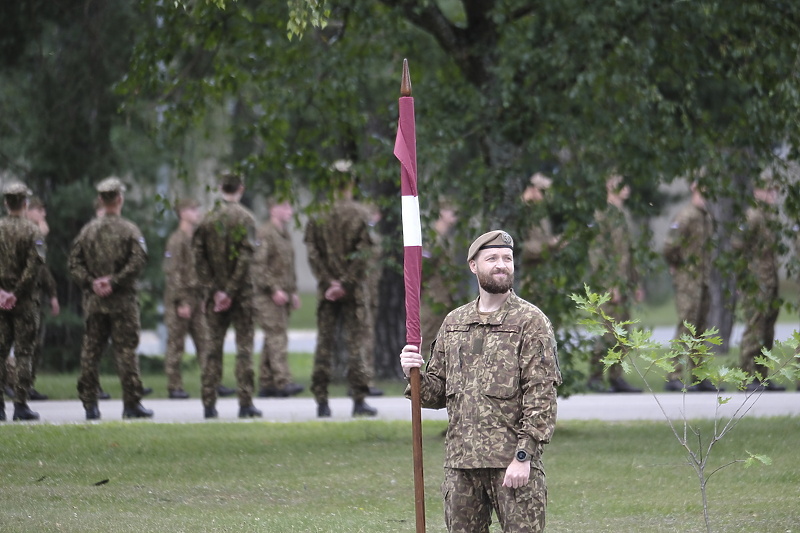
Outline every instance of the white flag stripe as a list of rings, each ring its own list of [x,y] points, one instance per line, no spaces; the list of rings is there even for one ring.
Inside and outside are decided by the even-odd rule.
[[[417,196],[402,196],[402,217],[404,246],[422,246],[419,203]]]

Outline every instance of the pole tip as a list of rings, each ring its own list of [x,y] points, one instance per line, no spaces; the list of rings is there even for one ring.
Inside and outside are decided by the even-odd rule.
[[[403,59],[403,68],[401,86],[401,96],[406,97],[410,97],[412,94],[412,88],[407,59]]]

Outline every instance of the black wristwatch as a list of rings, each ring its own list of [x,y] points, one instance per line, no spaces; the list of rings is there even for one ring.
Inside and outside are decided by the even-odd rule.
[[[530,459],[530,455],[524,450],[521,449],[516,451],[515,457],[518,461],[522,462],[529,461]]]

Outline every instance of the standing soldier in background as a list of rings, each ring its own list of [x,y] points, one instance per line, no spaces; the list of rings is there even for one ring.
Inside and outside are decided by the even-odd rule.
[[[763,390],[770,391],[784,391],[785,387],[776,384],[771,380],[762,384],[762,380],[768,376],[768,368],[755,362],[756,357],[760,356],[763,349],[771,350],[774,342],[775,326],[780,310],[781,302],[779,296],[777,247],[779,234],[775,227],[775,207],[778,191],[772,183],[763,183],[753,189],[756,204],[746,210],[744,223],[740,228],[740,233],[734,241],[734,249],[748,259],[747,273],[739,278],[743,312],[746,323],[741,342],[740,367],[750,374],[757,374],[756,379],[745,387],[747,391]]]
[[[289,318],[291,311],[300,307],[300,300],[297,290],[294,250],[288,225],[292,219],[293,211],[291,203],[287,201],[269,201],[269,219],[258,228],[256,235],[257,247],[253,265],[253,280],[255,287],[255,305],[257,320],[264,333],[264,340],[260,363],[259,397],[286,397],[296,395],[302,391],[303,387],[293,382],[288,363],[288,336]]]
[[[698,335],[705,331],[710,302],[709,283],[712,265],[711,252],[711,241],[713,233],[713,221],[706,207],[705,199],[697,182],[691,184],[691,199],[672,221],[663,250],[663,254],[672,275],[678,319],[677,329],[675,335],[676,339],[689,332],[683,325],[686,321],[695,327]],[[680,360],[674,359],[675,371],[668,374],[665,391],[681,391],[684,387],[683,365]],[[689,374],[686,378],[688,392],[717,390],[710,381],[704,380],[692,386],[691,372],[695,363],[689,358]]]
[[[449,273],[447,268],[452,264],[453,253],[450,235],[457,220],[455,208],[449,202],[441,202],[439,208],[439,215],[433,226],[436,236],[434,243],[423,250],[423,281],[421,307],[420,311],[421,333],[423,343],[422,352],[426,353],[432,342],[436,340],[436,336],[443,321],[449,311],[456,307],[456,299],[453,291],[448,284]]]
[[[45,251],[44,240],[37,227],[24,216],[30,192],[26,186],[18,182],[6,184],[3,190],[4,202],[8,215],[0,220],[0,359],[0,381],[6,382],[7,359],[13,345],[17,366],[17,378],[15,388],[13,420],[35,420],[40,417],[27,406],[29,390],[32,386],[32,360],[39,328],[40,313],[36,296],[36,286],[44,260]],[[5,405],[0,396],[0,420],[6,420]]]
[[[251,266],[254,252],[255,220],[251,212],[239,204],[245,188],[240,177],[233,173],[224,173],[219,180],[222,198],[204,218],[195,232],[192,243],[199,285],[206,291],[203,302],[208,328],[208,340],[202,373],[202,398],[205,418],[216,418],[218,414],[216,408],[217,390],[221,379],[225,334],[232,324],[236,334],[236,376],[240,418],[259,417],[263,414],[253,406],[254,376],[252,358],[254,331],[253,286],[251,274]]]
[[[610,293],[612,299],[604,305],[603,311],[618,322],[630,321],[632,300],[640,301],[642,296],[634,259],[634,246],[633,231],[628,211],[624,208],[624,203],[630,195],[630,188],[620,175],[612,174],[606,179],[607,209],[595,213],[597,233],[589,253],[590,264],[598,282],[602,284],[603,290]],[[589,389],[600,392],[607,390],[603,380],[604,367],[602,360],[616,343],[613,334],[607,333],[596,340],[590,363]],[[617,393],[641,393],[641,389],[631,386],[623,377],[623,369],[619,362],[608,368],[609,391]]]
[[[308,249],[309,263],[318,283],[318,301],[317,314],[318,332],[311,388],[318,405],[317,413],[319,417],[331,417],[331,411],[328,402],[328,386],[331,380],[333,354],[336,343],[337,320],[342,319],[343,334],[349,355],[347,375],[354,402],[353,416],[375,416],[377,411],[365,402],[372,372],[368,367],[366,350],[371,344],[366,336],[372,334],[373,329],[367,325],[372,319],[368,294],[369,290],[367,275],[369,260],[375,256],[369,226],[369,210],[352,198],[353,180],[352,176],[342,176],[347,180],[336,193],[336,201],[329,211],[308,222],[304,239]]]
[[[192,236],[201,218],[198,201],[188,199],[176,201],[175,210],[179,219],[179,226],[168,239],[164,256],[163,269],[165,274],[164,319],[168,334],[165,358],[165,371],[167,378],[168,397],[172,399],[182,399],[189,398],[189,394],[184,391],[181,372],[181,365],[187,333],[191,335],[201,369],[205,366],[201,358],[205,354],[206,334],[205,316],[200,307],[200,292],[195,271],[195,264],[191,246]]]
[[[104,216],[95,218],[85,225],[72,244],[68,263],[70,274],[84,293],[85,328],[81,354],[81,372],[78,383],[78,391],[86,413],[86,420],[97,420],[101,415],[98,406],[100,360],[110,338],[123,394],[123,418],[147,418],[153,416],[153,411],[145,408],[140,404],[143,392],[136,349],[139,343],[140,325],[140,313],[136,283],[146,264],[147,252],[144,236],[136,225],[121,216],[126,188],[118,178],[110,177],[101,181],[96,187],[104,209]]]
[[[531,227],[525,240],[522,244],[521,263],[522,269],[526,282],[526,299],[535,302],[539,297],[533,274],[538,267],[549,260],[555,252],[559,250],[563,245],[560,237],[553,234],[552,226],[549,218],[544,210],[545,193],[552,186],[552,180],[541,173],[538,172],[531,176],[529,184],[523,192],[521,200],[531,207],[537,220]]]

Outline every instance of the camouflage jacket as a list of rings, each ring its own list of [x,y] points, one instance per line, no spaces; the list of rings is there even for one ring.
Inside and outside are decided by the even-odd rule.
[[[332,280],[340,280],[348,294],[354,294],[360,290],[365,290],[369,262],[374,259],[374,244],[370,231],[368,210],[356,201],[345,200],[336,202],[329,212],[309,221],[306,227],[304,239],[308,249],[309,263],[318,283],[318,290],[321,294],[328,288]]]
[[[594,215],[598,231],[590,249],[589,258],[592,269],[603,284],[603,290],[614,288],[620,289],[622,297],[626,300],[631,300],[638,283],[638,276],[635,267],[633,251],[634,245],[632,231],[628,213],[624,210],[613,205],[609,205],[604,211],[599,211]]]
[[[553,251],[553,246],[551,243],[554,236],[549,218],[544,217],[531,227],[526,239],[522,244],[522,250],[521,257],[524,268],[528,269],[537,266],[546,260]]]
[[[171,234],[167,242],[164,255],[163,268],[165,275],[165,304],[175,307],[183,305],[189,305],[193,307],[197,305],[200,294],[195,268],[195,260],[192,251],[192,236],[188,234],[179,228]]]
[[[14,293],[18,300],[23,300],[35,298],[35,292],[41,269],[44,263],[45,250],[43,238],[36,225],[23,217],[10,215],[0,219],[0,289]]]
[[[697,292],[697,288],[708,284],[712,266],[711,247],[711,241],[713,234],[713,225],[711,217],[708,212],[689,203],[678,213],[671,223],[663,250],[663,254],[667,263],[673,270],[673,278],[676,291]]]
[[[746,212],[745,222],[739,227],[739,232],[733,240],[733,248],[748,257],[748,269],[752,282],[756,283],[760,292],[764,294],[771,294],[776,292],[778,288],[778,275],[779,267],[777,253],[777,233],[770,215],[765,209],[757,207],[750,207]]]
[[[423,407],[438,409],[447,407],[449,420],[446,441],[445,468],[506,468],[513,459],[516,449],[526,449],[538,465],[543,445],[549,442],[555,429],[557,409],[556,385],[561,383],[555,338],[549,319],[536,307],[512,293],[502,308],[486,317],[477,312],[478,299],[451,312],[442,325],[425,371],[421,375],[421,401]]]
[[[109,312],[116,309],[119,302],[136,296],[137,290],[136,283],[147,262],[147,251],[144,237],[136,225],[120,216],[108,215],[94,219],[87,223],[73,242],[68,261],[70,274],[85,294],[85,304],[88,312],[100,311]],[[92,283],[96,278],[111,275],[112,295],[102,298],[93,292]]]
[[[255,219],[251,212],[237,202],[220,201],[204,218],[194,234],[192,244],[198,281],[205,293],[205,299],[211,299],[216,291],[224,291],[234,300],[252,296],[252,282],[250,270],[255,247]]]
[[[279,228],[268,220],[260,226],[255,234],[258,245],[253,263],[252,272],[255,287],[258,292],[270,295],[278,288],[290,294],[297,293],[297,283],[295,265],[294,247],[289,232]]]

